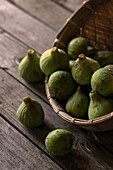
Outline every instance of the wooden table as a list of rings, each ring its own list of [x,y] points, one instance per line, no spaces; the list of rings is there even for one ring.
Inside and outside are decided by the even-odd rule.
[[[39,56],[47,49],[51,48],[53,42],[56,34],[65,22],[84,0],[21,0],[0,0],[0,170],[59,170],[63,169],[68,170],[74,170],[78,169],[85,170],[113,170],[113,131],[97,133],[91,133],[80,128],[65,121],[56,114],[51,107],[46,97],[43,83],[28,84],[19,75],[17,61],[27,54],[27,49],[34,49]],[[39,128],[31,129],[24,126],[17,120],[16,111],[21,102],[23,97],[28,95],[38,101],[42,106],[44,110],[45,116],[44,124]],[[44,143],[46,135],[51,131],[58,128],[66,129],[74,134],[75,138],[75,143],[72,150],[67,156],[61,157],[55,157],[48,153],[45,147]]]

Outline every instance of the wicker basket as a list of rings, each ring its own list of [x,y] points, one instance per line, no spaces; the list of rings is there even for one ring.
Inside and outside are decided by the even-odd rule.
[[[61,29],[57,35],[53,46],[56,46],[66,51],[68,43],[72,38],[80,36],[87,38],[91,43],[95,50],[113,50],[113,0],[88,0],[83,3],[83,5],[77,11],[73,13],[73,14],[66,22],[62,29]],[[51,97],[48,86],[48,77],[46,77],[45,82],[45,86],[47,97],[50,103],[54,110],[58,115],[64,119],[69,122],[77,125],[88,130],[95,131],[105,131],[113,129],[113,112],[101,117],[97,118],[93,120],[86,120],[74,118],[67,114],[64,109],[56,100]]]

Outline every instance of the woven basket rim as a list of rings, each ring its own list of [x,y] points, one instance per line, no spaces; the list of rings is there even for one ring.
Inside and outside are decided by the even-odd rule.
[[[104,5],[109,2],[112,3],[113,3],[113,2],[105,0],[100,0],[96,1],[94,0],[85,0],[83,4],[81,5],[79,9],[74,12],[73,13],[67,20],[64,24],[63,26],[56,35],[52,47],[57,46],[58,48],[61,47],[61,49],[65,50],[67,46],[67,44],[70,40],[69,39],[70,37],[68,35],[68,39],[66,38],[65,40],[65,34],[69,28],[70,24],[72,29],[74,27],[75,27],[74,31],[75,31],[75,29],[77,34],[83,26],[83,23],[87,21],[85,20],[83,20],[82,23],[79,24],[79,26],[77,25],[76,20],[74,17],[79,18],[80,21],[80,15],[81,17],[84,13],[84,8],[87,12],[88,10],[87,17],[89,17],[87,20],[91,17],[89,16],[90,12],[93,16],[95,15],[99,16],[97,15],[98,11],[98,10],[102,3]],[[64,109],[65,108],[59,107],[58,108],[56,104],[55,106],[55,100],[57,104],[58,103],[58,106],[61,105],[55,99],[51,97],[49,90],[48,83],[48,76],[45,76],[45,88],[47,97],[54,111],[61,117],[65,120],[71,123],[75,124],[84,128],[88,130],[88,129],[92,129],[92,131],[104,131],[108,130],[113,129],[113,126],[109,125],[110,118],[112,122],[113,120],[113,112],[109,113],[105,115],[91,120],[87,120],[75,118],[68,114]],[[102,130],[102,126],[104,126],[103,128]],[[107,128],[106,126],[107,124]],[[78,23],[78,20],[77,21]]]
[[[92,2],[94,2],[99,5],[99,4],[107,2],[107,0],[97,0],[99,1],[91,0],[84,0],[82,4],[80,5],[78,9],[74,11],[70,17],[69,17],[61,28],[61,30],[60,28],[57,34],[56,33],[55,39],[52,45],[52,47],[57,45],[55,44],[58,42],[62,44],[62,46],[66,47],[65,46],[65,44],[61,41],[60,40],[61,36],[62,38],[61,34],[63,33],[64,35],[64,32],[67,26],[71,23],[71,24],[77,26],[75,27],[80,27],[74,22],[73,21],[73,17],[75,17],[75,15],[80,15],[82,9],[86,8],[85,7],[91,11],[91,12],[96,14],[95,9],[92,8],[89,4]]]
[[[54,103],[50,103],[54,111],[61,117],[69,122],[74,124],[83,126],[86,125],[95,125],[99,123],[101,123],[110,119],[113,117],[113,112],[107,114],[97,118],[89,120],[77,118],[73,117],[67,113],[64,109],[63,107],[63,109],[59,109],[56,111]],[[57,100],[51,97],[48,85],[48,76],[45,76],[45,87],[47,98],[50,102],[51,99],[52,101],[54,100],[58,101]]]

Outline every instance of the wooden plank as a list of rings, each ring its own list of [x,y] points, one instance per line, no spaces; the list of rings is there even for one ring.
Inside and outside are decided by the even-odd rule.
[[[91,133],[93,132],[91,132],[89,136],[93,138],[91,139],[96,138],[97,142],[98,140],[99,145],[107,149],[108,151],[109,149],[109,153],[110,151],[112,155],[113,153],[113,147],[112,143],[113,139],[113,130],[109,131],[107,131],[103,133],[104,132],[98,132],[100,133],[96,132]]]
[[[44,50],[38,50],[42,48],[40,46],[41,44],[42,47],[43,45],[44,49],[50,48],[51,44],[52,44],[50,40],[51,39],[55,39],[51,36],[54,34],[52,30],[48,28],[43,24],[42,24],[26,14],[9,3],[3,0],[1,0],[0,3],[0,18],[1,26],[2,26],[9,31],[9,33],[13,34],[22,41],[23,41],[36,50],[41,53]],[[15,56],[22,57],[25,55],[27,50],[26,51],[19,47],[21,46],[20,44],[18,48],[18,44],[15,45],[15,42],[13,43],[10,42],[2,39],[4,37],[1,37],[1,42],[0,46],[4,47],[4,54],[2,50],[1,53],[1,58],[3,55],[4,59],[6,55],[7,60],[2,61],[0,65],[2,66],[0,67],[5,67],[9,68],[10,66],[9,72],[13,75],[17,75],[14,77],[19,78],[19,80],[23,82],[28,87],[34,91],[45,100],[47,101],[45,97],[45,95],[44,86],[41,84],[34,84],[33,86],[30,84],[25,83],[19,76],[17,72],[17,67],[15,64],[14,60]],[[62,15],[60,12],[58,14],[58,9],[59,11],[63,10],[63,15],[64,17],[58,16],[58,18],[56,18],[57,15],[55,14],[55,20],[51,17],[53,13],[51,12],[49,17],[44,19],[45,20],[49,21],[51,24],[52,20],[54,23],[54,25],[59,25],[59,24],[55,24],[59,17],[60,19],[61,17],[60,24],[61,22],[62,18],[64,21],[66,16],[66,19],[68,14],[69,16],[69,12],[64,11],[61,7],[55,5],[55,3],[48,1],[48,3],[46,2],[48,5],[44,4],[45,3],[41,1],[40,4],[42,10],[38,13],[35,11],[38,11],[34,5],[31,9],[31,10],[33,14],[33,11],[38,14],[41,13],[40,17],[41,16],[42,15],[44,10],[48,9],[49,12],[50,10],[51,9],[49,8],[54,7],[54,12],[55,10],[58,15]],[[37,31],[40,37],[40,42],[37,41],[37,33]],[[45,31],[47,31],[48,35],[46,35],[46,36],[48,40],[45,39]],[[33,23],[29,26],[33,28],[29,28],[28,23]],[[33,29],[39,26],[40,25],[40,29]],[[26,9],[28,9],[29,11],[30,6],[28,5]],[[33,35],[36,39],[32,39],[32,37]],[[35,1],[31,2],[34,4],[35,4]],[[45,40],[41,39],[43,36]],[[46,17],[49,15],[43,15]],[[4,19],[2,18],[6,18],[4,23]],[[40,44],[39,48],[37,44]],[[41,33],[40,35],[40,30],[41,28]],[[24,47],[27,49],[28,49],[28,47]],[[48,46],[45,44],[48,43]],[[64,12],[65,13],[67,14],[64,15]],[[12,59],[11,57],[13,57],[13,61]],[[21,4],[23,2],[22,0]],[[26,3],[29,4],[31,4],[30,3]],[[45,7],[48,6],[48,8]],[[41,17],[41,18],[45,18],[43,17]],[[18,49],[18,54],[17,52]],[[39,89],[38,91],[36,90]],[[55,9],[56,7],[56,11]],[[50,17],[50,21],[49,20]],[[43,26],[43,30],[42,28]],[[44,30],[44,34],[43,32]],[[8,63],[7,61],[8,59]]]
[[[4,67],[9,69],[7,71],[17,79],[22,82],[26,86],[39,96],[45,101],[48,102],[48,99],[47,101],[44,88],[44,84],[43,83],[39,83],[31,85],[32,84],[27,83],[23,80],[20,77],[18,73],[18,69],[16,64],[15,63],[15,57],[19,56],[20,58],[25,55],[28,47],[21,43],[16,40],[9,35],[1,29],[0,40],[0,67]],[[98,138],[98,142],[102,145],[104,145],[110,150],[108,151],[112,151],[113,150],[112,146],[112,142],[113,138],[112,137],[113,131],[101,133],[94,133],[97,137]],[[107,144],[108,142],[108,138],[111,138],[111,140],[109,140],[109,145]],[[94,137],[90,132],[90,136]],[[108,137],[105,137],[106,136]],[[104,144],[103,143],[104,141]]]
[[[82,153],[83,153],[80,148],[80,153],[82,158],[86,157],[85,158],[85,160],[83,160],[80,162],[78,158],[75,160],[74,161],[73,158],[74,159],[71,155],[70,163],[72,162],[74,164],[74,165],[69,164],[67,167],[70,167],[75,168],[75,164],[76,163],[78,167],[83,166],[82,164],[80,165],[79,166],[77,162],[75,161],[78,161],[80,163],[86,162],[87,159],[89,159],[89,164],[86,166],[90,167],[89,166],[91,167],[91,162],[93,166],[93,161],[94,159],[94,163],[96,163],[96,165],[94,167],[94,168],[99,164],[98,168],[99,167],[101,167],[100,169],[103,167],[98,163],[96,162],[99,162],[97,161],[102,162],[103,166],[105,168],[107,167],[107,163],[110,161],[105,160],[103,160],[104,158],[102,160],[102,155],[101,153],[99,157],[100,149],[97,154],[96,152],[97,148],[95,147],[96,148],[92,150],[95,150],[95,153],[88,155],[92,157],[90,159],[88,158],[90,157],[84,155],[87,155],[86,152],[83,154],[81,154]],[[16,109],[14,106],[15,105],[15,101],[14,98],[12,104],[10,104],[11,106],[6,105],[10,103],[9,101],[12,101],[12,97],[11,93],[9,98],[8,96],[8,99],[6,103],[4,102],[3,102],[6,108],[5,108],[9,113],[9,115],[8,114],[8,113],[4,116],[8,116],[11,119],[13,116],[13,114],[11,118],[10,117],[10,112],[15,113]],[[73,133],[78,135],[76,136],[79,137],[81,136],[80,141],[81,139],[83,144],[83,141],[84,136],[77,128],[70,129],[74,126],[70,126],[67,122],[65,125],[65,123],[61,126],[63,127],[67,127],[71,130],[69,131],[75,132]],[[53,126],[54,119],[51,120],[51,116],[50,115],[48,120],[49,121],[47,121],[49,125],[48,127],[52,126],[51,127],[51,129],[48,130],[50,130],[54,128],[52,127],[58,127],[59,123],[63,123],[58,121],[55,125],[56,126]],[[80,155],[78,153],[77,156],[75,151],[73,155],[75,158]],[[11,89],[11,92],[10,89],[11,87],[12,88],[12,85],[10,84],[10,88],[9,89],[8,87],[10,94],[13,90],[14,89]],[[15,89],[22,88],[19,86],[14,86]],[[66,163],[68,159],[65,159],[63,164],[65,164]],[[95,160],[96,154],[99,156],[96,157],[100,159]],[[1,89],[1,94],[4,91],[2,87]],[[52,113],[51,111],[53,110],[48,109],[49,112]],[[7,97],[9,93],[7,91],[6,93]],[[37,137],[36,133],[34,133],[34,136]],[[20,93],[18,93],[18,94],[21,99]],[[13,31],[9,32],[12,33],[13,33],[14,30],[13,28]],[[15,125],[16,124],[15,120],[14,122],[12,120],[13,124],[15,121]],[[26,129],[25,134],[28,132]],[[8,80],[12,82],[14,81],[12,80]],[[12,108],[14,107],[14,109],[12,112]],[[6,87],[6,92],[7,90],[7,85]],[[17,96],[15,95],[15,100]],[[7,26],[8,30],[10,29]],[[6,81],[6,83],[9,83],[9,82]],[[2,5],[2,9],[4,8]],[[17,37],[21,38],[19,36],[19,35]],[[47,128],[46,126],[44,130]],[[35,142],[37,141],[35,138]],[[79,150],[77,147],[77,151]],[[38,132],[41,133],[41,131]],[[104,161],[106,162],[104,163],[103,163]],[[110,163],[110,165],[108,167],[112,164]],[[64,166],[65,167],[67,166],[66,165]],[[25,90],[24,88],[23,91]],[[4,98],[4,93],[3,96]],[[91,147],[93,146],[92,144]],[[109,155],[108,158],[110,157]],[[15,35],[17,35],[16,33]],[[16,92],[14,93],[16,94]],[[55,116],[54,118],[56,118]],[[75,133],[76,131],[77,133]],[[80,132],[80,134],[78,133]],[[22,17],[21,18],[22,20]],[[26,40],[25,41],[26,43]],[[7,81],[7,78],[6,79]],[[6,102],[6,99],[5,100]],[[19,102],[18,103],[19,105]],[[49,123],[50,122],[52,123]],[[106,154],[106,151],[105,152]],[[71,160],[72,158],[72,160],[72,161]]]
[[[63,169],[61,168],[47,156],[40,150],[36,147],[24,137],[16,130],[11,126],[4,120],[0,117],[0,169],[4,170],[9,169],[19,169],[23,170],[27,169],[31,170],[44,169],[53,169],[53,166],[55,170],[59,170]]]
[[[21,58],[27,55],[27,51],[29,48],[29,47],[25,45],[13,38],[1,29],[0,38],[0,67],[7,68],[7,71],[11,74],[17,79],[22,82],[22,83],[33,91],[44,100],[47,102],[48,102],[48,101],[45,94],[44,84],[43,82],[41,83],[37,83],[31,84],[24,81],[20,76],[18,70],[18,65],[16,63],[16,58],[22,59]]]
[[[74,11],[76,11],[82,4],[85,0],[75,0],[77,1],[73,0],[51,0],[59,4],[60,5],[61,5],[69,10]]]
[[[20,57],[26,54],[24,53],[26,52],[24,48],[24,45],[23,45],[16,40],[11,37],[7,34],[2,32],[2,29],[1,31],[0,39],[1,41],[0,46],[2,50],[0,52],[1,60],[0,64],[1,63],[3,64],[0,66],[6,67],[8,68],[10,73],[13,75],[15,75],[15,77],[19,77],[17,71],[17,66],[15,66],[15,62],[13,61],[16,55],[18,55],[16,56],[20,55]],[[42,93],[43,87],[42,90],[40,90],[42,86],[42,85],[39,86],[37,86],[37,89],[40,89],[36,92],[39,93],[37,92],[41,92],[40,95],[41,97]],[[26,45],[25,48],[27,49]],[[2,58],[3,56],[4,60]],[[18,52],[17,50],[18,48]],[[13,56],[13,60],[12,58]]]
[[[25,50],[21,43],[20,43],[16,40],[12,38],[6,33],[5,32],[0,35],[0,40],[2,40],[0,44],[1,44],[1,52],[3,53],[0,53],[2,66],[6,67],[7,66],[8,68],[8,62],[9,64],[9,70],[13,72],[12,73],[13,75],[15,71],[16,72],[15,75],[16,76],[18,75],[17,70],[18,69],[13,66],[14,65],[13,61],[12,56],[14,57],[17,54],[19,54],[19,52],[23,52],[24,54]],[[12,109],[8,106],[6,105],[8,104],[2,104],[5,105],[7,112],[12,112]],[[81,132],[80,132],[76,130],[78,135],[79,132],[79,136],[81,135],[81,140],[83,140],[84,136]],[[8,98],[9,103],[10,102],[12,102],[9,99],[13,100],[12,99],[12,98],[10,95]],[[13,105],[15,105],[15,98],[12,104]],[[22,91],[18,93],[23,93],[23,92],[25,89]],[[16,86],[14,86],[12,90],[16,88],[15,87]],[[3,89],[1,88],[1,92],[3,92]],[[18,95],[17,92],[13,92],[16,94],[17,94],[18,97]],[[16,108],[19,106],[17,105],[14,107]],[[63,124],[62,128],[66,126],[63,126],[66,124]],[[24,97],[23,95],[20,100],[20,103],[23,96]],[[9,89],[11,88],[7,88],[7,87],[6,85],[6,89]],[[51,113],[53,111],[47,111]],[[16,89],[20,89],[20,87],[17,88]],[[8,93],[7,91],[7,96],[9,95]],[[10,121],[13,122],[14,122],[14,120]],[[57,127],[58,127],[58,123],[56,122],[57,123]],[[8,48],[8,52],[7,54],[7,50]],[[10,86],[11,87],[12,87],[11,83]],[[15,123],[17,124],[17,120]],[[11,82],[13,81],[8,80]],[[2,87],[3,86],[5,85],[0,86]],[[54,119],[51,120],[54,121]],[[62,124],[62,123],[63,122],[59,123]],[[75,131],[75,129],[72,130]],[[15,47],[13,48],[10,47]],[[7,65],[6,63],[7,60]],[[56,116],[55,119],[56,121]],[[4,57],[4,61],[3,59]],[[15,112],[14,110],[13,112]],[[54,112],[53,114],[55,114]],[[52,125],[52,122],[51,123]],[[45,128],[44,129],[45,131]],[[71,128],[70,129],[71,131]],[[25,133],[26,135],[26,132]],[[83,138],[82,136],[83,135]]]
[[[28,83],[27,83],[23,80],[20,77],[18,73],[18,69],[16,64],[15,63],[15,57],[19,56],[20,58],[25,55],[28,47],[27,47],[23,44],[19,42],[6,33],[1,30],[0,39],[0,66],[3,67],[8,68],[8,70],[7,71],[17,79],[22,82],[26,86],[39,96],[45,101],[48,102],[48,100],[46,98],[44,87],[45,86],[41,83],[34,84],[32,85]],[[103,133],[101,133],[101,135],[97,133],[95,133],[98,138],[99,142],[99,143],[103,144],[103,141],[105,146],[109,147],[109,150],[113,150],[112,145],[112,133],[111,136],[110,145],[107,145],[108,139],[109,137],[110,139],[110,133],[112,132],[105,132],[103,136]],[[91,133],[90,136],[94,137]],[[107,139],[105,136],[108,136]]]
[[[17,8],[13,5],[7,1],[3,0],[1,0],[0,3],[0,26],[7,30],[11,34],[28,45],[35,49],[40,53],[44,52],[46,49],[50,48],[52,44],[55,37],[56,32],[54,31],[44,24],[30,16],[24,12]]]
[[[113,167],[112,162],[113,156],[106,150],[97,143],[93,141],[93,142],[87,138],[87,142],[88,146],[91,150],[92,151],[88,153],[84,145],[86,134],[83,132],[78,128],[77,127],[70,124],[61,119],[52,109],[52,108],[36,96],[30,91],[20,84],[10,76],[2,70],[0,70],[0,104],[0,114],[12,124],[23,134],[31,141],[37,146],[41,148],[44,152],[48,153],[44,145],[44,141],[47,134],[54,129],[60,128],[69,130],[75,137],[75,143],[71,153],[66,156],[61,158],[54,157],[49,154],[49,156],[65,169],[69,170],[74,169],[97,169],[101,170],[102,169],[112,169]],[[17,120],[16,115],[16,111],[18,107],[22,101],[22,98],[26,96],[27,95],[29,95],[40,103],[41,103],[45,113],[45,119],[44,123],[40,128],[30,129],[25,127]],[[104,153],[104,158],[103,155],[103,151]]]
[[[47,25],[57,32],[58,32],[58,31],[63,25],[70,16],[73,13],[65,9],[58,5],[57,6],[54,2],[47,0],[49,1],[45,0],[31,0],[33,1],[27,0],[26,1],[20,0],[12,0],[10,1],[14,3],[14,5],[15,5],[23,10],[34,17]]]

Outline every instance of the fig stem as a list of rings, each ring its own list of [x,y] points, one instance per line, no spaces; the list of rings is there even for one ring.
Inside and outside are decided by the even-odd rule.
[[[87,57],[83,54],[80,54],[79,56],[79,60],[82,60],[86,58]]]
[[[89,93],[95,93],[95,91],[93,90]]]
[[[51,50],[52,55],[53,54],[58,51],[58,48],[57,47],[53,47]]]
[[[28,51],[28,56],[30,57],[34,55],[35,53],[35,51],[30,49]]]
[[[24,103],[29,107],[32,100],[29,96],[27,96],[23,98]]]

